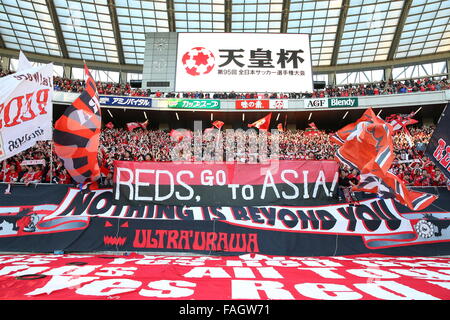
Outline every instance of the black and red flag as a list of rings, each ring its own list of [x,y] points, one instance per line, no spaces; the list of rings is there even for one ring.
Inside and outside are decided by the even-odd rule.
[[[436,166],[445,176],[450,182],[450,127],[449,123],[450,119],[450,115],[446,111],[450,106],[450,101],[442,113],[437,126],[432,135],[427,146],[425,153]]]
[[[386,122],[391,124],[392,127],[394,132],[403,129],[404,133],[405,133],[405,137],[412,148],[414,145],[412,140],[412,136],[407,128],[408,125],[410,125],[418,123],[418,121],[411,118],[415,115],[413,111],[409,114],[393,114],[385,119]]]
[[[95,82],[86,65],[84,67],[86,79],[85,89],[75,101],[67,108],[62,116],[56,121],[53,136],[54,145],[56,154],[60,157],[63,162],[65,167],[70,175],[77,183],[94,182],[100,177],[100,170],[98,156],[99,141],[101,126],[101,114],[99,100]]]

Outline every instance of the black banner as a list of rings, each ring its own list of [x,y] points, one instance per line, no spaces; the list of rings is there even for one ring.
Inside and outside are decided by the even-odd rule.
[[[439,120],[438,125],[433,134],[426,148],[425,153],[435,164],[446,177],[450,180],[450,114],[446,114],[448,109],[450,111],[449,107],[450,103],[449,102],[444,109]]]
[[[79,189],[61,185],[51,185],[34,187],[12,186],[12,195],[3,195],[6,185],[0,185],[0,250],[4,252],[50,252],[58,250],[69,252],[99,252],[103,251],[136,252],[191,252],[220,255],[237,255],[248,253],[295,256],[339,255],[370,253],[401,255],[441,255],[450,254],[450,206],[450,192],[443,188],[439,190],[440,198],[425,211],[413,212],[389,199],[370,198],[362,199],[357,206],[329,201],[317,206],[306,206],[302,203],[296,206],[215,206],[201,207],[158,205],[131,206],[125,203],[115,205],[112,189],[105,189],[83,192]]]

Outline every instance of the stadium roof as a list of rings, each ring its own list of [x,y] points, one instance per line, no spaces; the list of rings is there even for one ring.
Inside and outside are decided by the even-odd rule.
[[[109,64],[142,66],[145,47],[145,32],[258,32],[281,33],[310,33],[312,58],[314,67],[369,63],[440,54],[450,51],[450,0],[323,0],[319,1],[303,0],[126,0],[0,0],[0,49],[21,50],[39,55],[49,55],[59,58],[92,61]]]

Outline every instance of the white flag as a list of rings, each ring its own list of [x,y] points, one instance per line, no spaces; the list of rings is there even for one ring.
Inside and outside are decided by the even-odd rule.
[[[53,93],[53,63],[37,67],[24,68],[31,65],[30,63],[22,53],[22,59],[19,65],[20,71],[2,78],[0,78],[0,161],[6,159],[31,147],[38,141],[47,140],[52,140],[52,115],[53,109],[52,105]]]
[[[18,65],[17,72],[21,72],[25,70],[33,68],[33,66],[29,60],[26,57],[22,51],[20,51],[19,57],[19,61]]]

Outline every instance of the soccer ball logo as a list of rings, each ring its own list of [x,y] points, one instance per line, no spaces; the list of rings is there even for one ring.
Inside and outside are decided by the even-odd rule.
[[[195,47],[183,54],[182,61],[183,65],[187,73],[193,76],[197,76],[207,74],[214,68],[215,64],[214,62],[215,60],[214,56],[211,51],[203,47]]]

